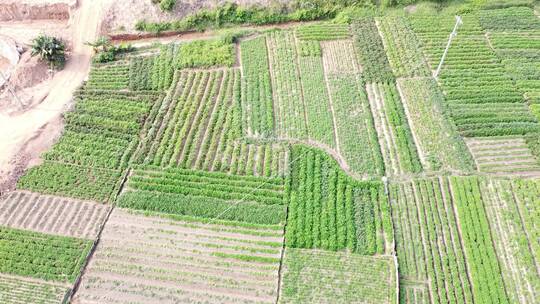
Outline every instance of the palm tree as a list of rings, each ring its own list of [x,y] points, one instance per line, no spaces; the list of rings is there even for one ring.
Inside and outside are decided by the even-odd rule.
[[[55,67],[60,68],[65,64],[65,43],[58,38],[42,34],[35,38],[32,42],[31,50],[31,55],[34,56],[39,55],[41,59],[47,61],[51,67]]]

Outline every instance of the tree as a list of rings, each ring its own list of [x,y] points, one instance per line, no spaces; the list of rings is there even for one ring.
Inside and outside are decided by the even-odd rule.
[[[85,44],[92,47],[95,53],[106,52],[112,47],[112,44],[109,38],[104,36],[100,36],[95,42],[86,42]]]
[[[63,41],[55,37],[50,36],[42,34],[35,38],[32,42],[31,51],[31,55],[34,56],[39,55],[41,59],[47,61],[52,68],[62,68],[65,63],[65,45]]]

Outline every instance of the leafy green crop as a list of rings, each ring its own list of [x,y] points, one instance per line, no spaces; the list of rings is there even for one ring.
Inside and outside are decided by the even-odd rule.
[[[73,238],[47,235],[39,233],[30,232],[22,230],[0,227],[0,265],[0,272],[33,277],[47,280],[51,280],[72,283],[80,271],[92,245],[91,241]]]

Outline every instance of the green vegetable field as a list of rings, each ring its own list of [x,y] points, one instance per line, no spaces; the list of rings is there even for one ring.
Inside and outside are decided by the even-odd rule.
[[[414,8],[390,7],[403,1],[379,1],[386,9],[362,6],[327,8],[324,15],[311,17],[307,8],[288,13],[231,7],[161,24],[164,30],[208,30],[202,33],[155,35],[156,43],[144,43],[116,56],[112,62],[93,62],[86,83],[73,95],[73,106],[63,114],[64,131],[41,157],[41,162],[24,171],[13,191],[0,195],[0,303],[124,304],[139,303],[285,303],[462,304],[538,303],[540,298],[540,3],[532,1],[463,1],[467,6],[419,3]],[[159,23],[140,22],[140,29],[159,27]],[[261,23],[284,23],[275,27]]]

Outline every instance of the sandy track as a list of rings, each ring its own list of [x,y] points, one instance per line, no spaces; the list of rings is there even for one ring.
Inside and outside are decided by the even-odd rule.
[[[102,17],[102,13],[111,0],[80,0],[79,6],[72,17],[71,21],[73,44],[73,51],[64,69],[56,74],[52,80],[49,94],[39,106],[31,109],[18,116],[12,116],[0,114],[2,125],[0,129],[0,191],[14,181],[16,177],[16,167],[24,167],[32,159],[38,158],[40,153],[49,148],[51,143],[48,134],[40,131],[42,127],[53,121],[57,121],[59,116],[65,111],[72,100],[74,91],[79,87],[87,75],[90,67],[91,48],[84,45],[85,41],[93,41],[98,35]],[[22,149],[31,138],[34,142],[34,149],[27,154]],[[57,124],[57,128],[62,128],[62,124]]]

